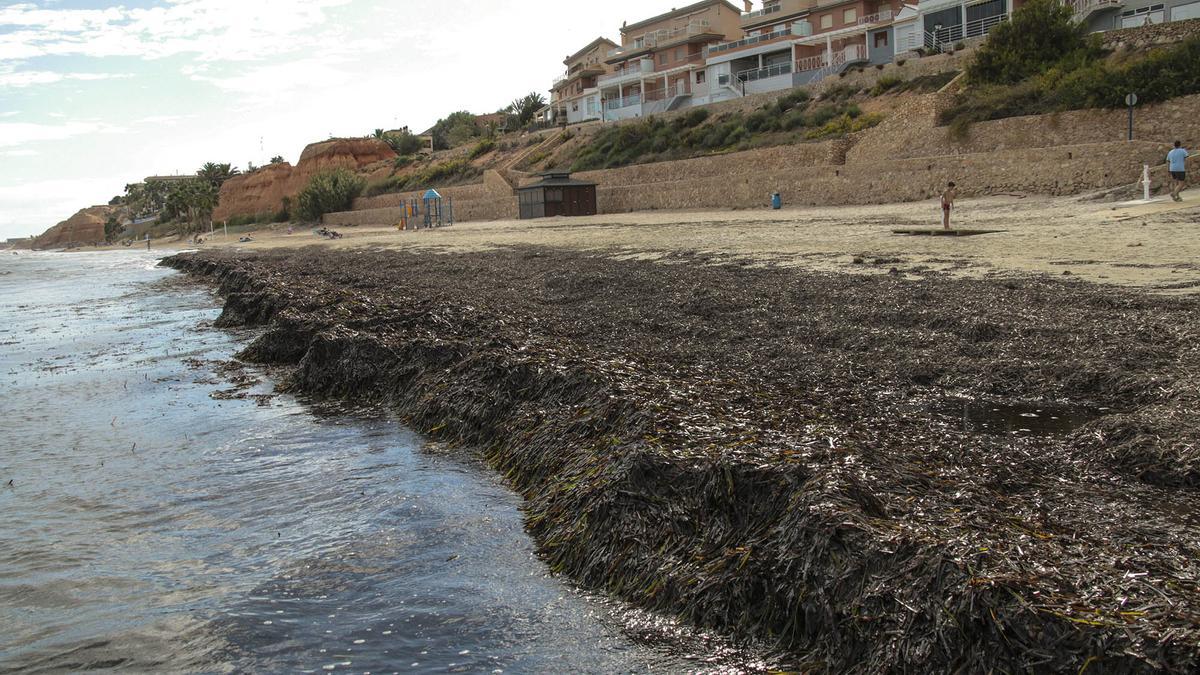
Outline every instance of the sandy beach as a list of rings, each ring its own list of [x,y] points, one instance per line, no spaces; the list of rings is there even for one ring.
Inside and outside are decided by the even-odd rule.
[[[529,221],[468,222],[441,229],[400,232],[392,228],[343,228],[343,239],[331,241],[315,237],[305,228],[288,235],[282,228],[251,233],[253,243],[239,243],[235,234],[224,240],[219,231],[203,248],[234,247],[252,250],[313,245],[347,248],[366,246],[405,250],[480,251],[509,246],[534,245],[652,258],[685,251],[753,258],[805,269],[862,273],[888,273],[893,268],[912,278],[933,274],[978,278],[1044,274],[1171,293],[1193,293],[1200,287],[1200,242],[1195,229],[1200,223],[1200,191],[1185,192],[1183,204],[1159,198],[1148,204],[1103,202],[1078,198],[1000,197],[962,200],[954,215],[954,227],[1002,231],[973,237],[895,236],[892,229],[940,227],[940,212],[935,201],[874,206],[738,211],[652,212]]]

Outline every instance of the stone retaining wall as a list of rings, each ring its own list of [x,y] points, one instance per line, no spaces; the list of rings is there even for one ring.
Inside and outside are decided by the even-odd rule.
[[[1000,119],[971,125],[967,138],[960,140],[951,139],[948,127],[935,126],[938,111],[950,102],[947,95],[932,94],[916,98],[887,118],[871,132],[863,135],[847,155],[847,163],[878,161],[882,158],[908,158],[979,153],[1026,148],[1040,148],[1121,141],[1127,136],[1127,110],[1094,109]],[[1172,141],[1181,140],[1191,148],[1200,144],[1200,94],[1137,108],[1135,116],[1134,138],[1159,143],[1163,157]]]
[[[770,193],[780,191],[786,204],[819,205],[884,203],[928,199],[936,196],[949,180],[958,182],[963,196],[978,196],[1010,192],[1064,195],[1128,184],[1139,179],[1144,163],[1161,163],[1159,144],[1145,142],[1119,142],[1044,149],[1023,149],[976,155],[961,155],[870,163],[794,168],[778,168],[720,176],[696,176],[680,163],[667,163],[675,166],[659,166],[661,180],[655,183],[616,182],[629,174],[599,175],[598,201],[602,214],[656,209],[751,208],[768,206]],[[741,160],[752,165],[752,156]]]

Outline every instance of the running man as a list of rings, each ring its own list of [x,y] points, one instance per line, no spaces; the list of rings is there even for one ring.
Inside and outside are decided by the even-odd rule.
[[[950,230],[950,220],[952,207],[957,195],[956,183],[949,181],[947,189],[941,194],[941,203],[943,215],[943,226],[945,230]]]
[[[1167,158],[1169,166],[1169,170],[1172,181],[1171,194],[1172,199],[1177,202],[1183,201],[1180,194],[1186,187],[1186,161],[1189,156],[1189,152],[1183,148],[1181,142],[1177,140],[1174,143],[1174,149],[1168,153]]]

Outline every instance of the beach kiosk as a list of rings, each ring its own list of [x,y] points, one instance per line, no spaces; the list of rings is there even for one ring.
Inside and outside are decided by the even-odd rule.
[[[571,178],[569,172],[549,172],[540,174],[541,180],[536,183],[518,188],[519,214],[520,219],[528,219],[559,216],[574,216],[595,215],[597,211],[596,183]]]

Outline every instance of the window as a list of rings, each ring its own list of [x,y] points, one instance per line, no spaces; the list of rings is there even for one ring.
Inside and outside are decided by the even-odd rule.
[[[658,59],[658,64],[661,66],[666,64],[667,53],[663,52],[657,55]]]
[[[1177,6],[1171,9],[1171,19],[1174,21],[1180,21],[1193,18],[1200,18],[1200,2],[1196,2]]]
[[[587,113],[589,116],[597,114],[596,101],[594,95],[587,98]]]
[[[1136,27],[1146,25],[1163,23],[1165,19],[1164,5],[1160,4],[1123,12],[1121,16],[1121,28]]]
[[[832,28],[833,22],[833,18],[832,14],[825,14],[820,17],[820,27],[823,29],[828,29]]]
[[[843,11],[843,23],[847,25],[854,24],[857,20],[857,8],[848,8]]]
[[[683,61],[685,57],[684,55],[685,53],[682,48],[677,48],[675,51],[675,61]]]
[[[700,70],[696,72],[696,84],[704,84],[706,75],[705,71]]]
[[[888,45],[888,35],[886,31],[881,31],[874,34],[874,48],[886,48]]]

